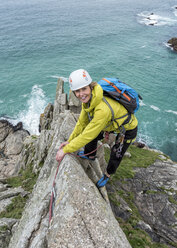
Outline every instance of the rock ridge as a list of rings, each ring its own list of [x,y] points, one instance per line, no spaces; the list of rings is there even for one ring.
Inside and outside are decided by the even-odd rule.
[[[63,90],[63,81],[59,80],[57,87],[56,99],[53,107],[50,106],[46,108],[46,112],[41,116],[40,123],[41,132],[39,137],[28,137],[25,141],[25,145],[21,153],[21,157],[20,166],[18,166],[18,170],[25,167],[27,163],[32,163],[35,171],[39,173],[38,179],[28,200],[19,223],[13,229],[13,234],[8,247],[10,248],[45,247],[74,247],[80,248],[85,247],[129,248],[131,247],[125,235],[121,229],[111,209],[105,188],[100,193],[94,184],[102,173],[98,160],[93,162],[83,161],[76,157],[67,154],[60,165],[56,180],[55,190],[56,194],[54,214],[51,222],[49,226],[49,205],[53,180],[55,175],[58,164],[55,158],[58,147],[65,140],[67,140],[76,122],[78,114],[72,111],[78,109],[73,106],[73,101],[77,101],[70,98],[68,104],[66,100],[67,98]],[[28,149],[33,156],[27,154]],[[69,104],[73,110],[69,109]],[[43,163],[42,167],[39,166]]]

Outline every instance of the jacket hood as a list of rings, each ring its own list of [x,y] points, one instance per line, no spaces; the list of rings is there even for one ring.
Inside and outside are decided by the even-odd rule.
[[[100,103],[103,98],[103,90],[102,88],[98,83],[92,90],[90,105],[88,108],[88,103],[83,103],[83,107],[86,112],[90,112],[92,110]]]

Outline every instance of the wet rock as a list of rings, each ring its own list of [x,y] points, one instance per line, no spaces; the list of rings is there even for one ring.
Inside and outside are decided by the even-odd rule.
[[[168,43],[173,49],[173,50],[177,52],[177,38],[175,37],[173,38],[171,38],[168,42]]]

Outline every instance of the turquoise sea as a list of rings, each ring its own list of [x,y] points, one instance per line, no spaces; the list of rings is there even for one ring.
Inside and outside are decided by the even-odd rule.
[[[57,78],[62,77],[65,82],[65,89],[68,90],[68,76],[73,70],[84,68],[89,72],[94,80],[98,80],[104,77],[118,77],[136,89],[143,98],[140,109],[136,115],[139,121],[139,130],[138,139],[146,143],[153,148],[159,149],[170,156],[173,160],[177,161],[177,53],[173,52],[167,45],[167,41],[172,37],[177,37],[177,0],[150,0],[146,1],[138,0],[90,0],[86,1],[78,0],[73,1],[69,0],[0,0],[0,118],[6,118],[15,124],[19,121],[24,122],[24,127],[32,133],[38,133],[39,116],[43,111],[48,102],[54,102],[56,90]]]

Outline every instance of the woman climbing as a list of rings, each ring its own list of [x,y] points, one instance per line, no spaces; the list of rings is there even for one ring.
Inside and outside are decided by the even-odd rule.
[[[138,122],[134,114],[128,115],[128,112],[124,106],[118,102],[108,97],[103,97],[103,90],[101,86],[95,82],[92,81],[92,79],[87,71],[82,69],[71,72],[69,79],[70,88],[74,93],[76,97],[80,100],[82,104],[82,108],[80,116],[74,129],[68,140],[68,141],[62,143],[60,146],[56,156],[56,160],[60,161],[66,153],[71,153],[76,151],[83,147],[84,147],[84,151],[77,152],[79,156],[84,159],[94,160],[96,156],[96,152],[97,144],[98,140],[102,139],[104,132],[113,132],[117,133],[115,145],[111,149],[110,159],[108,163],[107,168],[104,174],[101,178],[96,184],[98,188],[105,186],[109,179],[111,175],[115,173],[125,153],[132,141],[136,138],[137,132],[137,128]],[[112,120],[112,112],[114,112],[114,120]],[[88,153],[91,155],[83,155]],[[95,151],[92,153],[90,152]]]

